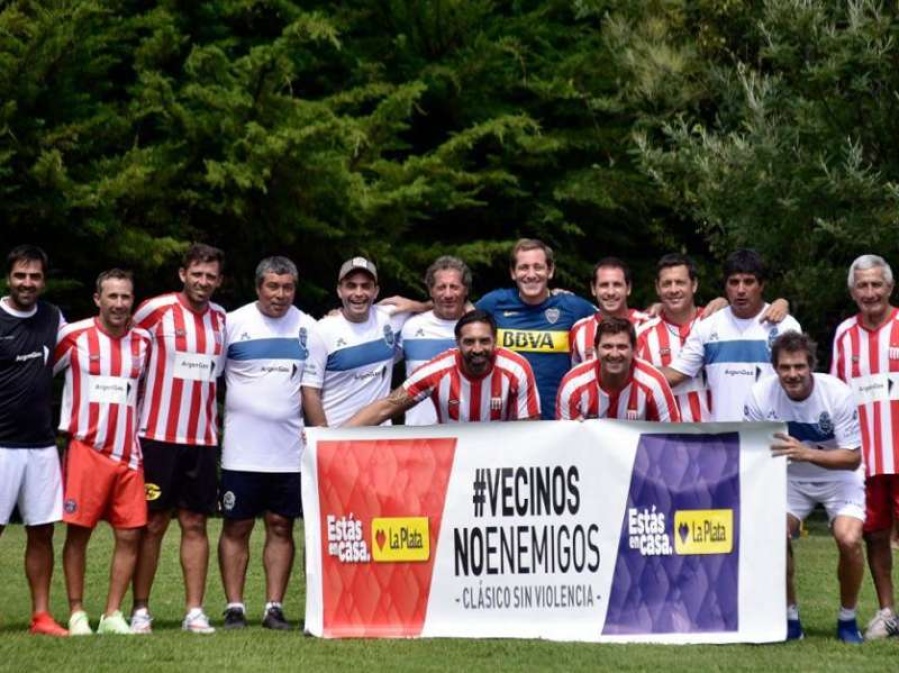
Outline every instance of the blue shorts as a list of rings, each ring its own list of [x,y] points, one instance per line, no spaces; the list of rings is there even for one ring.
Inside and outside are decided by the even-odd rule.
[[[256,518],[267,511],[290,519],[302,518],[301,483],[301,473],[269,473],[227,470],[221,469],[220,500],[222,515],[227,519],[238,520]]]

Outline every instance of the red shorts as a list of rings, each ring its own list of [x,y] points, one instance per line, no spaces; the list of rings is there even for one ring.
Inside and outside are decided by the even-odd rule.
[[[868,477],[865,482],[866,498],[866,516],[864,527],[864,533],[873,533],[885,530],[891,530],[895,521],[899,521],[899,474],[885,474]]]
[[[112,459],[83,442],[72,439],[66,452],[63,474],[64,489],[63,502],[63,522],[92,528],[101,520],[107,520],[116,529],[138,528],[146,525],[147,515],[144,480],[142,471],[129,468],[126,464]]]

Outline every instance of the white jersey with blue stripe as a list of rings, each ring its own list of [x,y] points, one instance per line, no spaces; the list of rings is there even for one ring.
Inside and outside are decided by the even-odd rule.
[[[457,319],[442,319],[436,316],[432,310],[412,317],[406,322],[401,331],[402,348],[407,378],[418,368],[440,354],[456,345],[454,332]],[[419,426],[437,424],[437,414],[433,403],[429,397],[405,413],[405,424]]]
[[[392,367],[401,355],[400,331],[408,316],[407,312],[391,314],[387,308],[373,306],[366,321],[359,324],[349,321],[342,315],[328,316],[318,322],[318,333],[321,338],[321,346],[310,349],[310,368],[302,385],[321,390],[322,403],[328,426],[339,427],[365,406],[388,395],[391,389]]]
[[[784,391],[777,375],[765,377],[753,386],[747,399],[744,411],[744,419],[748,421],[783,421],[787,423],[789,435],[809,446],[820,450],[845,449],[860,450],[861,440],[857,409],[851,390],[846,384],[830,375],[815,373],[812,391],[807,399],[800,401],[791,400]],[[856,481],[865,473],[863,464],[856,471],[829,469],[806,462],[791,462],[788,466],[788,476],[791,480],[810,481]]]
[[[770,361],[770,347],[777,336],[788,331],[802,332],[799,323],[790,315],[776,325],[759,319],[768,305],[766,304],[754,318],[744,319],[736,317],[729,306],[698,322],[671,367],[676,370],[693,378],[705,367],[707,384],[711,394],[711,420],[719,422],[742,420],[745,401],[753,384],[763,377],[775,373]]]
[[[293,306],[279,319],[262,314],[254,302],[228,314],[226,324],[228,349],[225,370],[226,389],[222,467],[226,469],[259,472],[299,472],[303,446],[302,437],[303,424],[301,400],[301,386],[311,341],[315,339],[316,321]]]

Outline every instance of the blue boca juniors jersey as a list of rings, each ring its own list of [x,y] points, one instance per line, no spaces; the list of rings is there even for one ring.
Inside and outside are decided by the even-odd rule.
[[[498,324],[498,345],[523,355],[530,363],[535,375],[540,396],[542,418],[548,420],[554,419],[556,393],[561,380],[571,366],[569,332],[575,322],[596,312],[596,308],[589,302],[575,295],[565,294],[551,296],[539,305],[528,305],[520,299],[517,288],[506,288],[488,293],[476,303],[477,308],[490,312]]]

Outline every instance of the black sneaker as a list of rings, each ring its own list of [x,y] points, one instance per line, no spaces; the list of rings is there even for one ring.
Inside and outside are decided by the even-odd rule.
[[[223,614],[224,616],[224,621],[223,628],[227,630],[240,629],[245,628],[247,624],[246,616],[244,610],[238,607],[232,607],[225,610]]]
[[[291,627],[284,615],[282,608],[277,606],[274,606],[267,609],[264,617],[262,621],[262,627],[275,630],[289,630]]]

